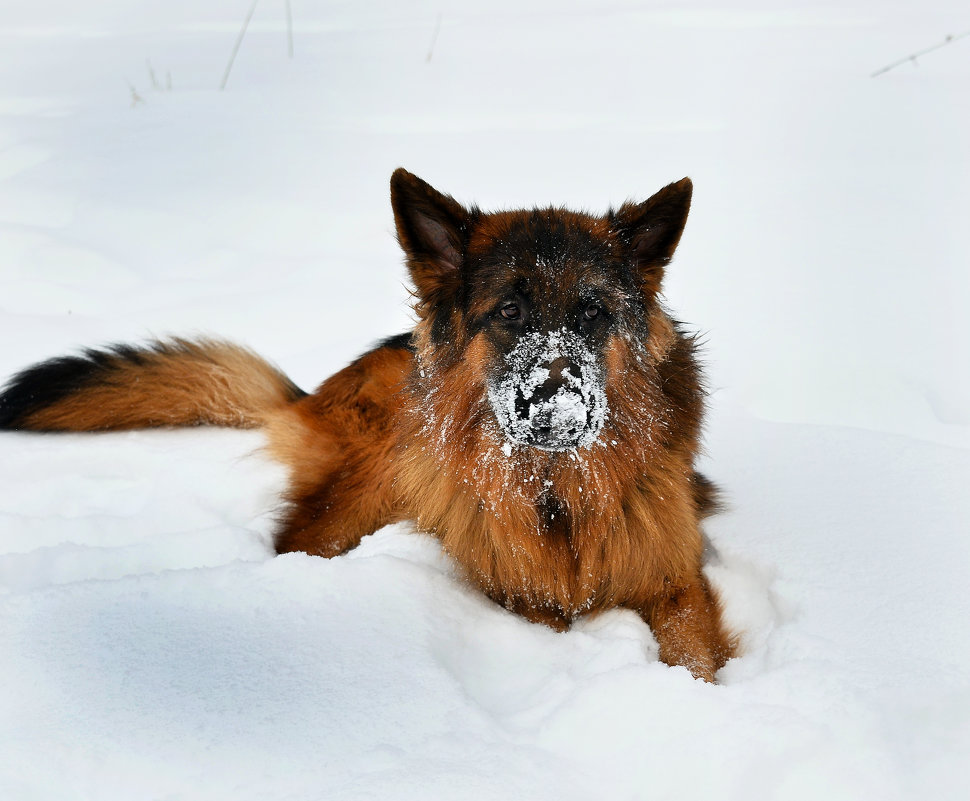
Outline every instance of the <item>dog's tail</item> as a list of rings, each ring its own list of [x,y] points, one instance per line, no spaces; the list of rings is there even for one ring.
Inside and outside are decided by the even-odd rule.
[[[724,507],[718,487],[715,483],[702,474],[695,471],[692,476],[692,487],[695,505],[700,519],[704,519],[717,513],[723,511]]]
[[[56,358],[33,366],[14,376],[0,394],[0,429],[47,431],[106,431],[154,427],[210,425],[249,428],[261,426],[269,414],[307,395],[282,372],[246,348],[223,341],[170,339],[140,347],[120,346],[86,351],[81,355]]]

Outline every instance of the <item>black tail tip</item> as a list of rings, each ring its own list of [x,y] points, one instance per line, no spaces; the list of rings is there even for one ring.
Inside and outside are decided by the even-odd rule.
[[[32,415],[52,406],[95,381],[109,369],[110,361],[116,355],[110,352],[88,351],[81,355],[54,358],[29,367],[12,377],[0,393],[0,430],[28,430],[32,428],[29,421]]]

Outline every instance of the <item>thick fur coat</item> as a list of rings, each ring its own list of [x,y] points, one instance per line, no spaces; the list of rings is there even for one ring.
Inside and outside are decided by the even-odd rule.
[[[413,281],[417,324],[412,332],[382,342],[308,395],[260,357],[237,345],[207,340],[171,340],[142,347],[123,346],[54,359],[20,372],[0,395],[0,428],[39,431],[95,431],[157,426],[216,425],[265,428],[271,453],[289,467],[291,478],[276,548],[333,557],[357,545],[362,537],[389,523],[408,519],[432,534],[482,592],[513,612],[562,630],[580,615],[615,607],[636,609],[658,638],[661,659],[710,682],[735,649],[701,566],[703,543],[698,523],[714,506],[714,487],[695,470],[704,396],[692,338],[683,334],[658,301],[661,281],[686,223],[692,188],[688,178],[666,187],[649,199],[597,216],[554,208],[491,213],[463,206],[402,169],[392,175],[391,194],[398,236]]]

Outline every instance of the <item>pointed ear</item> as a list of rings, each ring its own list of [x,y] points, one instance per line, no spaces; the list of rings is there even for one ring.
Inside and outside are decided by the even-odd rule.
[[[692,192],[692,183],[688,177],[663,188],[649,199],[639,204],[626,203],[610,215],[610,221],[631,248],[637,269],[647,290],[654,293],[659,291],[665,267],[670,261],[682,235],[690,207]]]
[[[391,201],[394,214],[398,240],[407,257],[407,263],[419,297],[423,304],[433,303],[450,289],[457,287],[464,254],[469,212],[450,196],[442,194],[413,174],[399,167],[391,176]]]

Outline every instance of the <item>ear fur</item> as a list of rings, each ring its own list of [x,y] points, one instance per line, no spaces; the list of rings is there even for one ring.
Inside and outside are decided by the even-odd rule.
[[[442,194],[421,179],[399,167],[391,176],[391,200],[399,243],[406,254],[408,267],[416,288],[419,314],[457,288],[464,255],[470,213],[449,195]]]
[[[642,203],[625,203],[615,212],[610,212],[610,222],[620,233],[632,250],[637,270],[641,277],[645,290],[654,293],[659,291],[665,267],[670,261],[683,233],[691,203],[692,181],[686,177],[679,181],[668,185]]]

